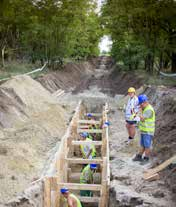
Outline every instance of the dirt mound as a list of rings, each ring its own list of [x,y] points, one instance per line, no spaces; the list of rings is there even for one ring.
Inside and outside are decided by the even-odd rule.
[[[154,140],[154,151],[159,159],[160,161],[164,161],[174,155],[175,155],[176,150],[176,95],[176,88],[157,87],[148,87],[145,92],[149,97],[156,111],[156,130]],[[172,170],[168,169],[167,169],[162,172],[163,173],[162,177],[165,177],[165,180],[167,184],[171,190],[173,194],[173,199],[175,199],[176,201],[175,195],[174,197],[176,190],[176,175],[174,172],[169,176],[168,176]]]
[[[66,64],[63,70],[52,72],[51,73],[38,78],[37,79],[43,86],[51,92],[53,92],[61,88],[62,89],[66,91],[67,91],[73,88],[80,83],[80,81],[86,77],[90,77],[91,73],[92,74],[95,67],[97,61],[96,59],[92,59],[92,60],[88,62],[78,63],[70,63]]]
[[[38,82],[27,76],[18,76],[1,85],[0,90],[0,111],[1,117],[0,121],[1,125],[0,136],[0,180],[0,203],[6,202],[14,196],[23,191],[33,179],[41,175],[47,161],[51,155],[51,149],[53,149],[59,141],[64,133],[66,126],[65,110],[61,107],[50,93]]]
[[[21,99],[17,95],[14,90],[13,88],[0,87],[0,126],[4,128],[5,127],[11,127],[13,124],[15,122],[24,120],[27,116],[25,110],[25,106]]]

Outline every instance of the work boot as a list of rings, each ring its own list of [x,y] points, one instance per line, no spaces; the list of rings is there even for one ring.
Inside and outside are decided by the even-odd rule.
[[[131,160],[136,161],[142,161],[143,159],[142,160],[142,155],[138,154],[136,154],[136,156]]]
[[[145,156],[142,160],[140,164],[143,165],[150,163],[149,162],[149,157],[147,157]]]

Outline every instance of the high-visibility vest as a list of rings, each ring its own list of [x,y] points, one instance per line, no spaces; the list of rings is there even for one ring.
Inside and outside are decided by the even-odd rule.
[[[75,199],[77,203],[77,207],[82,207],[80,200],[73,194],[70,194],[69,196]],[[68,199],[64,198],[64,201],[67,202],[67,200]],[[67,205],[63,205],[66,207],[68,207],[68,204],[65,204]]]
[[[71,197],[75,199],[77,203],[77,207],[82,207],[80,200],[73,194],[70,194],[70,198]]]
[[[90,168],[90,164],[89,164],[85,167],[84,168],[81,174],[80,179],[80,183],[83,184],[89,184],[92,179],[93,181],[93,173]]]
[[[94,157],[96,157],[96,150],[94,144],[86,144],[84,145],[80,145],[81,151],[83,155],[83,158],[87,158],[87,154],[88,155],[90,151],[91,149],[92,151],[89,157],[88,158],[91,159]],[[85,141],[92,141],[92,140],[88,138],[87,137]]]
[[[142,110],[142,114],[143,114],[147,111],[149,110],[152,111],[152,117],[150,118],[145,118],[145,120],[144,121],[140,121],[139,126],[139,130],[140,128],[141,133],[147,134],[154,135],[155,129],[155,112],[152,106],[150,104]]]
[[[89,133],[88,138],[91,140],[93,140],[93,138]]]

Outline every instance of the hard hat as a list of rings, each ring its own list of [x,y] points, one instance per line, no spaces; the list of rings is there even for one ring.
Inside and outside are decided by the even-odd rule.
[[[97,169],[97,164],[90,164],[90,168],[93,169]]]
[[[108,121],[107,120],[104,124],[108,126],[110,126],[110,122]]]
[[[84,132],[80,134],[82,138],[83,137],[85,138],[88,137],[88,133],[86,132]]]
[[[109,126],[110,126],[110,122],[108,121],[106,121],[103,125],[102,127],[105,128]]]
[[[63,187],[63,188],[60,189],[60,192],[63,193],[68,193],[69,192],[68,188]]]
[[[135,93],[135,88],[131,87],[128,89],[128,93]]]
[[[88,112],[87,117],[92,117],[92,115],[93,114],[89,113]]]
[[[142,104],[144,102],[148,101],[148,97],[144,94],[140,95],[138,97],[138,104]]]

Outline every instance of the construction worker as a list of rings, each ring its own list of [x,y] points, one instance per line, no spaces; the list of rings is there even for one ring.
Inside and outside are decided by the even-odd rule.
[[[91,143],[88,143],[80,145],[81,152],[84,159],[94,159],[92,158],[96,157],[96,151],[95,146]],[[88,137],[88,133],[86,132],[84,132],[80,134],[80,140],[83,141],[91,141],[89,142],[93,141],[89,138]]]
[[[90,124],[89,127],[89,129],[100,129],[100,124]],[[96,121],[92,114],[90,113],[88,113],[87,116],[89,120]],[[92,137],[95,139],[98,139],[96,138],[101,139],[101,135],[99,134],[93,133]]]
[[[141,137],[140,142],[141,148],[138,154],[136,154],[135,158],[132,160],[135,161],[141,161],[141,164],[144,164],[148,162],[149,161],[150,149],[150,148],[152,144],[152,139],[154,135],[155,127],[155,112],[153,108],[149,103],[148,101],[148,97],[144,94],[143,94],[139,96],[138,97],[138,101],[140,106],[142,110],[142,114],[143,115],[139,116],[140,121],[139,122],[139,128],[141,133]],[[141,156],[145,155],[144,156],[144,157]]]
[[[87,165],[86,165],[82,171],[80,178],[80,183],[83,184],[93,184],[93,175],[95,172],[97,168],[97,164],[89,164]],[[93,195],[92,191],[86,190],[81,190],[80,193],[81,196],[85,196],[92,197]]]
[[[129,142],[134,139],[136,131],[135,133],[135,126],[136,122],[135,118],[137,113],[138,113],[139,109],[138,102],[138,96],[137,98],[135,88],[131,87],[128,90],[129,99],[128,100],[125,110],[125,114],[126,126],[128,133],[129,137],[128,135],[128,142]]]
[[[88,120],[92,120],[93,119],[93,115],[90,113],[88,113],[87,116]],[[94,118],[94,120],[95,120],[95,119]]]
[[[82,207],[80,200],[73,194],[69,192],[70,191],[66,188],[61,188],[60,191],[61,193],[64,197],[67,203],[67,207]]]

